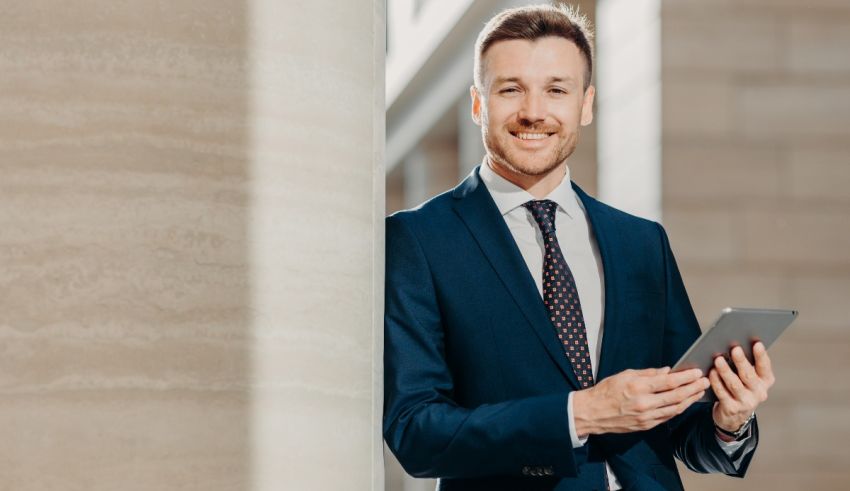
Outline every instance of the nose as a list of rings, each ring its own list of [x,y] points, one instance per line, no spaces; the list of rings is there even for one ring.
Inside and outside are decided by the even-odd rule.
[[[542,95],[529,90],[524,96],[518,116],[524,122],[533,123],[545,120],[545,104]]]

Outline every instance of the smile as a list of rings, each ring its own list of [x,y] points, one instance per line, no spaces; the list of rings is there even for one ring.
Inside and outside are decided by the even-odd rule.
[[[510,132],[515,137],[524,140],[541,140],[547,138],[555,133],[541,133],[519,132]]]

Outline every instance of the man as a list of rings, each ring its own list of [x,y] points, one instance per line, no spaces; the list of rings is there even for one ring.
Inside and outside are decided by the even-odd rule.
[[[566,7],[533,6],[503,11],[486,25],[476,42],[475,83],[471,90],[473,119],[481,126],[487,154],[483,163],[458,187],[415,208],[387,217],[384,437],[406,471],[417,477],[439,477],[441,490],[526,490],[683,489],[673,459],[674,455],[696,472],[716,472],[743,477],[759,438],[754,412],[775,380],[764,347],[757,343],[753,367],[738,348],[731,353],[737,373],[719,357],[707,378],[697,370],[672,373],[669,368],[701,333],[662,226],[624,213],[594,200],[570,181],[568,159],[578,143],[579,126],[591,124],[593,99],[591,34],[583,18]],[[710,385],[719,398],[715,404],[697,402]]]

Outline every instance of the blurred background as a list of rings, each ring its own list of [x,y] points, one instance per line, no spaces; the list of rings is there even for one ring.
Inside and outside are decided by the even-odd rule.
[[[585,0],[574,2],[596,25],[596,120],[584,130],[569,165],[574,180],[587,191],[614,206],[662,222],[667,230],[701,326],[706,329],[725,306],[796,308],[800,318],[771,351],[778,380],[769,400],[758,412],[763,436],[746,480],[693,474],[681,468],[686,490],[829,490],[850,488],[850,312],[850,119],[850,3],[845,0]],[[386,171],[387,213],[410,207],[454,185],[480,163],[484,153],[479,129],[470,119],[469,87],[472,83],[473,43],[484,23],[497,11],[530,2],[490,0],[389,0],[386,77]],[[406,477],[390,453],[386,452],[386,490],[411,491],[433,489],[434,482]]]

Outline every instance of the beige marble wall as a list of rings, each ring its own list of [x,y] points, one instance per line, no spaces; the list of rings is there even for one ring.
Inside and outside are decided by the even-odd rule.
[[[383,140],[382,29],[383,1],[341,5],[335,2],[155,1],[148,2],[13,0],[0,7],[0,396],[0,490],[151,490],[380,489],[380,328],[383,187],[380,147]]]

